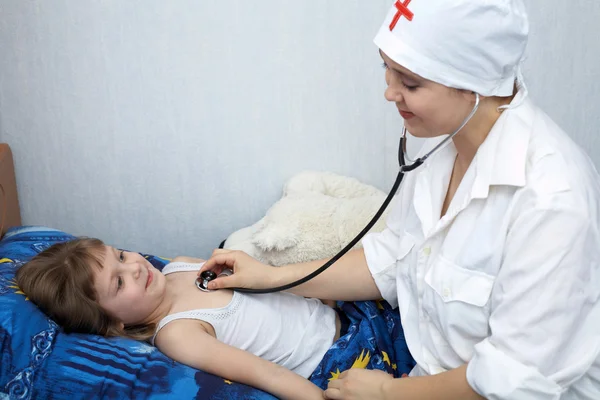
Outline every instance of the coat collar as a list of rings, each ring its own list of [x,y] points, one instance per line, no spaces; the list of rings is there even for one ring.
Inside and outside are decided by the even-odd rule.
[[[472,164],[475,169],[475,176],[471,194],[473,198],[486,198],[490,187],[501,185],[523,187],[526,183],[526,167],[533,120],[534,108],[529,98],[519,98],[523,95],[520,91],[510,104],[521,103],[518,107],[505,109],[478,150]]]
[[[526,183],[526,175],[527,157],[533,120],[532,116],[535,112],[534,106],[528,98],[522,98],[523,94],[519,91],[511,103],[520,105],[505,109],[478,150],[454,197],[446,215],[440,221],[441,206],[445,198],[457,151],[452,142],[427,162],[416,178],[414,205],[417,214],[422,223],[423,233],[437,231],[447,225],[474,199],[485,199],[489,196],[490,187],[500,185],[523,187]],[[423,147],[422,152],[428,151],[444,138],[428,139]]]

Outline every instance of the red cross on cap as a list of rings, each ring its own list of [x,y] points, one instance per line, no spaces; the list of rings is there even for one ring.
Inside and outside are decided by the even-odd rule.
[[[405,0],[402,2],[399,0],[397,0],[395,4],[397,11],[390,25],[390,31],[393,31],[397,23],[402,16],[405,16],[408,21],[413,21],[414,13],[408,9],[408,5],[410,4],[411,0]]]

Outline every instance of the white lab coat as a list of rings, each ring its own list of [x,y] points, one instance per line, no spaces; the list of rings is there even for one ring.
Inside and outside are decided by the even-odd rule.
[[[448,146],[417,170],[407,173],[384,231],[367,235],[363,241],[368,266],[383,297],[400,311],[407,344],[417,364],[411,375],[436,374],[468,363],[467,380],[474,390],[488,399],[581,399],[600,400],[600,257],[599,212],[600,192],[599,177],[590,160],[550,118],[519,93],[513,102],[523,101],[519,107],[505,110],[478,151],[463,179],[444,217],[440,217],[456,153],[453,145]],[[427,151],[442,138],[428,139],[422,148]]]

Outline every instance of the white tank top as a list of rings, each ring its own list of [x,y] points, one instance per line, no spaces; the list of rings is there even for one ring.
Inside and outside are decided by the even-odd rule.
[[[247,294],[234,291],[232,299],[226,307],[212,309],[198,309],[171,314],[161,320],[152,339],[152,344],[160,329],[170,322],[179,319],[198,319],[211,324],[215,330],[216,338],[226,344],[249,352],[287,368],[306,378],[310,376],[332,344],[335,334],[335,311],[317,299],[309,299],[289,293],[281,292],[269,294]],[[202,264],[197,264],[177,262],[168,264],[163,270],[164,275],[175,272],[199,270]]]

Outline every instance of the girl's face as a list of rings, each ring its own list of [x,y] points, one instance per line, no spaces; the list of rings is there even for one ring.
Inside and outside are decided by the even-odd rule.
[[[103,261],[103,268],[95,271],[95,281],[94,285],[98,296],[98,302],[103,309],[126,325],[131,325],[145,323],[149,320],[160,305],[164,297],[166,280],[163,274],[151,265],[144,257],[137,253],[121,251],[107,245]]]
[[[386,54],[380,51],[384,63],[387,88],[385,92],[385,97],[389,102],[394,102],[405,123],[406,128],[413,136],[425,138],[438,136],[451,133],[458,128],[466,116],[471,112],[473,105],[473,95],[469,92],[453,89],[418,76],[390,59]]]

